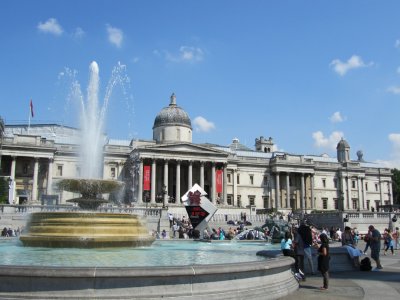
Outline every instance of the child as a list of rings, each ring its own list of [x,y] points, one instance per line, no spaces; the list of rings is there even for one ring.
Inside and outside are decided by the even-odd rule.
[[[320,237],[321,245],[318,250],[319,254],[318,261],[318,269],[321,273],[323,277],[323,286],[319,289],[323,290],[327,290],[328,289],[329,281],[329,262],[330,258],[329,253],[329,240],[326,234],[321,234]]]

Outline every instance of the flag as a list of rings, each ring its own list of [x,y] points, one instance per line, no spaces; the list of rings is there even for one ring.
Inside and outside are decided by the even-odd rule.
[[[30,101],[30,110],[31,116],[33,119],[34,115],[34,112],[32,98]]]

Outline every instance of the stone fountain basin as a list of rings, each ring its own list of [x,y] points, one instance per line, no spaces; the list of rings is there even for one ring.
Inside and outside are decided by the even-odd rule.
[[[139,216],[135,215],[119,213],[76,212],[39,212],[31,215],[26,228],[25,233],[19,237],[24,246],[45,247],[59,247],[66,248],[70,247],[79,248],[129,247],[147,246],[152,244],[154,239],[143,224]]]
[[[208,300],[215,299],[278,299],[298,290],[298,284],[291,271],[291,266],[295,260],[289,257],[280,257],[261,261],[230,264],[200,265],[160,267],[107,268],[91,267],[61,267],[1,266],[0,271],[0,297],[18,299],[73,299],[159,299],[163,298],[174,299],[198,299],[205,296]]]

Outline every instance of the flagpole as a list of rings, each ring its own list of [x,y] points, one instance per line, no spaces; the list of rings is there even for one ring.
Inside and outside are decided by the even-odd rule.
[[[28,135],[30,130],[31,116],[31,108],[29,109],[28,124]]]

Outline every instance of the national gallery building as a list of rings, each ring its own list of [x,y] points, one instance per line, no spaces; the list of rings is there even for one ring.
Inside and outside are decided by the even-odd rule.
[[[137,206],[165,207],[182,206],[180,199],[193,184],[197,183],[208,193],[208,197],[216,206],[225,208],[234,207],[261,209],[272,209],[287,213],[291,211],[333,210],[356,211],[375,210],[379,205],[393,204],[392,181],[390,169],[363,160],[361,151],[357,152],[357,160],[350,160],[350,147],[347,141],[342,139],[337,145],[337,157],[305,155],[274,151],[274,142],[272,138],[256,137],[254,149],[248,148],[235,139],[227,146],[212,144],[192,144],[192,128],[191,121],[187,113],[177,105],[175,94],[170,97],[170,104],[162,109],[154,120],[152,140],[113,140],[104,135],[103,164],[103,178],[125,181],[125,189],[122,195],[109,195],[113,199],[119,199],[121,203]],[[0,149],[1,159],[1,176],[6,177],[10,184],[10,203],[21,204],[45,204],[46,195],[57,195],[57,204],[66,204],[66,200],[76,195],[58,189],[56,184],[60,179],[80,177],[79,129],[54,124],[24,125],[5,125]]]

